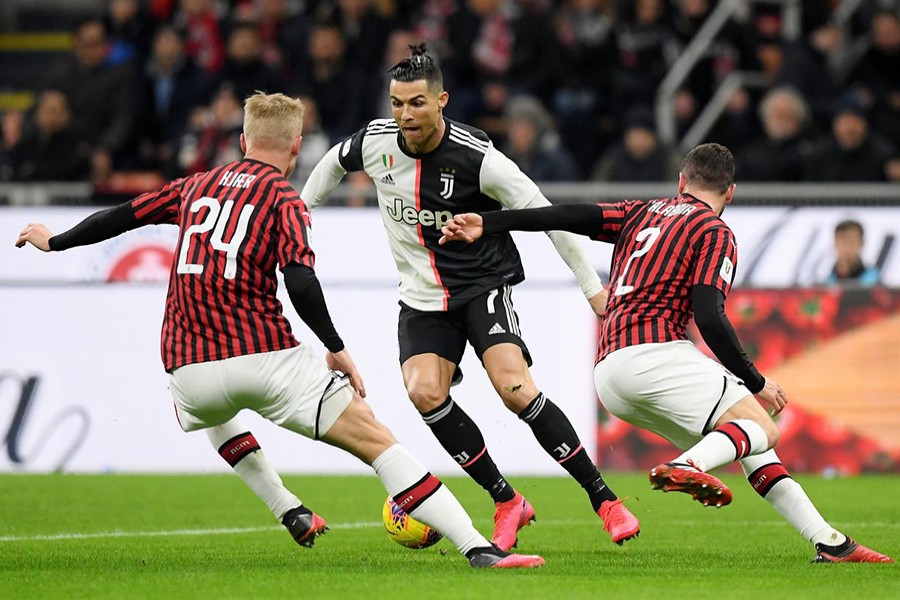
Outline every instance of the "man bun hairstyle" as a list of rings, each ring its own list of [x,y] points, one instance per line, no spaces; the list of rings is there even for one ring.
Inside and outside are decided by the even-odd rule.
[[[434,58],[429,55],[425,43],[409,45],[410,57],[399,62],[388,71],[394,81],[409,82],[425,80],[430,90],[436,93],[443,91],[443,79],[442,74]]]
[[[719,144],[713,143],[706,143],[698,146],[691,150],[684,159],[682,165],[682,171],[687,185],[724,194],[734,182],[735,165],[733,156],[729,149]]]

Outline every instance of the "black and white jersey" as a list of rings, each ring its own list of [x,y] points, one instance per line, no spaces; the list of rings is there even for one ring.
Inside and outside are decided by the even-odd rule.
[[[458,307],[485,292],[505,284],[516,284],[524,279],[524,270],[515,244],[508,233],[487,236],[475,244],[452,242],[440,247],[441,227],[456,214],[549,205],[537,186],[508,158],[495,148],[485,133],[475,128],[446,119],[444,136],[436,149],[424,155],[413,155],[402,145],[400,129],[393,119],[377,119],[330,150],[312,173],[300,195],[311,210],[323,202],[347,171],[365,171],[375,182],[380,209],[399,274],[401,300],[410,307],[425,311],[441,311]]]

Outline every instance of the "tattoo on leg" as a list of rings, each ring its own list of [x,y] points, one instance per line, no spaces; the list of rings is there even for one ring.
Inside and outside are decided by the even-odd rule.
[[[517,385],[509,386],[504,386],[504,391],[511,393],[516,393],[522,388],[523,384],[515,384]]]

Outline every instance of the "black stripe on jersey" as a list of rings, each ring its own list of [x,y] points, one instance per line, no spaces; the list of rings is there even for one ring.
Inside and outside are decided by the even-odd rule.
[[[249,348],[260,348],[258,333],[252,323],[242,318],[242,313],[249,315],[254,312],[243,308],[250,305],[250,301],[241,290],[244,288],[243,281],[247,276],[246,272],[235,273],[235,278],[229,282],[233,290],[234,302],[232,306],[232,314],[235,321],[235,328],[238,345],[241,354],[246,354]],[[230,232],[232,240],[237,227],[238,217],[244,206],[248,205],[253,198],[258,187],[252,184],[239,191],[234,201],[234,207],[230,216],[230,220],[234,227],[234,231]],[[249,175],[258,176],[260,172],[269,166],[259,163],[253,163],[243,172]],[[244,239],[238,251],[238,255],[242,255],[242,250],[245,250],[248,240]],[[246,337],[249,333],[250,340],[248,344]],[[224,264],[224,257],[218,259]],[[261,198],[264,202],[265,195]]]
[[[208,303],[198,301],[207,296],[199,277],[187,276],[180,278],[185,283],[184,288],[194,300],[183,299],[182,307],[188,323],[195,321],[202,324],[201,310],[206,305],[209,317],[214,315]],[[194,343],[188,346],[186,336],[181,355],[190,356],[190,362],[208,361],[213,352],[212,341],[206,336],[193,334]],[[206,178],[205,185],[197,192],[200,197],[207,197],[217,184],[225,170],[224,165],[209,172]],[[195,263],[202,249],[199,243],[194,248],[195,253],[190,262]],[[186,334],[193,333],[189,325],[185,324],[184,329]],[[190,244],[190,238],[185,236],[182,242]],[[184,209],[189,216],[190,207],[185,205]],[[209,319],[208,325],[212,325],[212,319]],[[190,215],[187,220],[190,222]],[[191,314],[187,314],[190,309]]]
[[[703,259],[703,263],[698,265],[698,272],[703,273],[707,273],[716,267],[713,263],[717,255],[717,252],[709,252]],[[718,228],[712,228],[706,235],[710,237],[714,248],[719,246],[721,234]]]
[[[270,204],[272,208],[264,212],[265,216],[264,226],[258,232],[257,238],[250,252],[250,256],[260,256],[263,251],[264,232],[271,231],[271,223],[277,212],[277,200],[269,200],[275,192],[271,189],[276,186],[280,179],[279,174],[274,173],[266,182],[266,187],[259,197]],[[274,333],[271,326],[267,326],[265,322],[257,312],[253,311],[250,315],[259,322],[251,326],[255,347],[260,348],[259,334],[261,331],[265,340],[266,348],[271,348],[275,347]],[[252,289],[258,291],[262,289],[265,283],[264,278],[267,271],[260,269],[256,272],[257,280],[251,282]],[[273,295],[277,289],[277,282],[276,289],[272,291]]]

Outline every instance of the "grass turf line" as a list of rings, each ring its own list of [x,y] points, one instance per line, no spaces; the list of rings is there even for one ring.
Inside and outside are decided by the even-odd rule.
[[[654,598],[689,595],[693,598],[828,597],[877,599],[900,597],[900,568],[896,565],[809,565],[814,550],[736,475],[724,477],[736,495],[733,505],[722,509],[704,508],[684,495],[650,491],[645,474],[609,473],[607,479],[642,522],[642,536],[619,547],[612,544],[576,483],[564,478],[513,478],[513,483],[535,506],[539,522],[523,531],[519,551],[543,554],[548,565],[540,570],[510,572],[472,571],[446,540],[425,551],[409,551],[390,542],[380,527],[359,525],[379,522],[384,491],[375,477],[286,477],[286,484],[335,527],[311,551],[297,547],[258,500],[234,476],[152,476],[0,475],[0,538],[17,541],[0,541],[0,598],[348,598],[361,597],[468,598],[491,597],[528,598]],[[900,477],[885,476],[841,479],[798,477],[826,518],[860,542],[896,557],[900,556]],[[468,509],[480,531],[490,536],[492,506],[486,494],[467,479],[446,478],[447,483]],[[20,539],[65,534],[98,535],[120,531],[119,537],[60,539]]]

